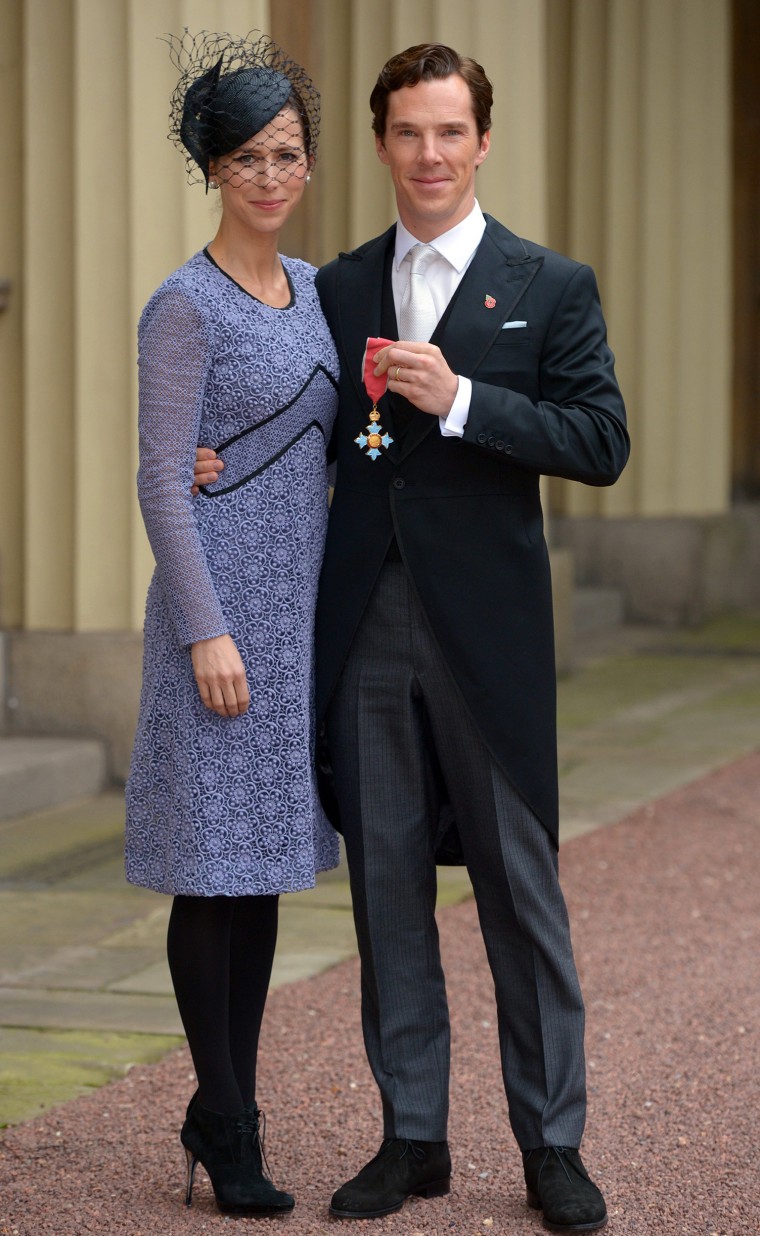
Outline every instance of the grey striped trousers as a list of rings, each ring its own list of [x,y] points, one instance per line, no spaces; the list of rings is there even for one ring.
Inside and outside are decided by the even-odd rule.
[[[585,1117],[584,1014],[553,842],[486,749],[441,656],[402,563],[385,564],[358,631],[328,715],[328,736],[346,845],[362,971],[362,1022],[367,1055],[382,1097],[385,1136],[437,1141],[447,1136],[450,1040],[448,1010],[434,913],[436,890],[433,838],[438,805],[444,786],[455,811],[495,987],[502,1068],[512,1129],[522,1150],[541,1145],[580,1146]]]

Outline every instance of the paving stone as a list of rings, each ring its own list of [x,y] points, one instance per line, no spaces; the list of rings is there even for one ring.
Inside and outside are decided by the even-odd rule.
[[[108,842],[120,848],[123,834],[124,807],[122,793],[110,791],[105,793],[34,814],[0,821],[0,880],[17,880],[23,878],[23,870],[31,864],[38,867],[47,862],[59,864],[56,873],[59,877],[66,865],[67,855],[78,850]]]
[[[173,988],[168,963],[164,958],[115,981],[108,981],[107,990],[114,993],[157,995],[173,997]]]
[[[104,789],[106,781],[106,753],[102,742],[86,739],[21,737],[0,737],[0,818],[15,817],[79,798],[96,794]]]
[[[156,950],[147,948],[107,948],[85,945],[73,945],[60,948],[38,963],[13,971],[6,969],[0,976],[0,984],[7,986],[38,988],[64,988],[68,990],[116,990],[119,978],[135,975],[152,963]]]
[[[2,1025],[6,1027],[45,1028],[128,1031],[136,1033],[177,1035],[183,1032],[174,996],[136,994],[127,996],[102,992],[0,987],[0,1007],[2,1011]]]
[[[0,1027],[0,1124],[14,1124],[31,1118],[41,1111],[124,1075],[135,1062],[147,1063],[158,1059],[184,1040],[177,1036],[85,1031],[79,1029],[71,1031]],[[40,1088],[39,1076],[44,1076],[44,1090]]]

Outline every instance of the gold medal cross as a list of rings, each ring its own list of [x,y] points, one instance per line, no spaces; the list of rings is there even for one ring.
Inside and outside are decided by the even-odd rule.
[[[361,450],[366,450],[366,455],[373,460],[378,458],[381,454],[382,450],[386,450],[394,441],[390,434],[384,432],[382,427],[379,423],[380,419],[380,413],[374,406],[369,416],[370,424],[365,427],[365,431],[357,436],[354,440]]]

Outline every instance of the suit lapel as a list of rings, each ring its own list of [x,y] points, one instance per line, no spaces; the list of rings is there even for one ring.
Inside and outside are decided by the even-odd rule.
[[[509,319],[516,305],[542,265],[542,258],[531,259],[519,239],[487,215],[487,227],[477,251],[448,308],[431,338],[431,342],[439,346],[453,372],[464,377],[472,377],[497,338],[503,323]],[[419,413],[412,422],[402,445],[401,458],[405,458],[438,425],[437,418]],[[494,303],[490,309],[486,302],[486,298]]]
[[[542,258],[530,258],[519,240],[487,216],[486,232],[452,302],[450,311],[441,322],[432,340],[441,347],[451,369],[456,373],[469,378],[476,372],[486,354],[498,337],[503,324],[513,315],[517,303],[530,285],[543,264]]]

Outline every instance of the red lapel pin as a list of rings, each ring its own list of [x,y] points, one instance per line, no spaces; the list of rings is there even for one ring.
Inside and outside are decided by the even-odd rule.
[[[484,302],[486,309],[493,309],[496,305],[496,301],[494,297],[486,293]]]

